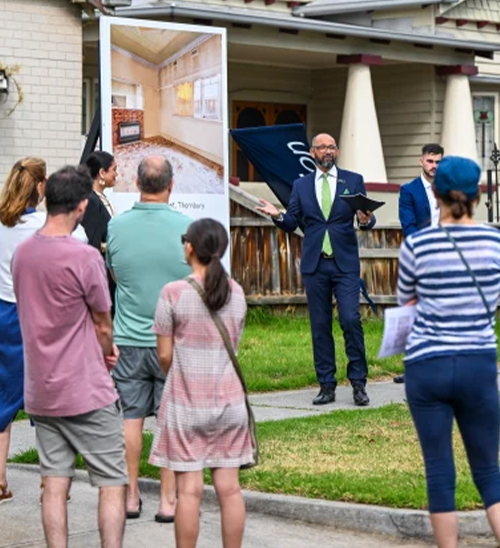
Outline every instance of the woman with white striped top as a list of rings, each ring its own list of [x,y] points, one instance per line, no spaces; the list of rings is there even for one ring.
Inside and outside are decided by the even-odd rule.
[[[429,506],[434,534],[439,548],[456,548],[458,544],[458,526],[455,504],[455,472],[452,441],[453,420],[457,421],[465,446],[474,481],[483,500],[492,529],[500,542],[500,472],[498,463],[500,423],[500,410],[497,383],[497,341],[494,328],[496,307],[500,294],[500,232],[494,228],[475,223],[472,218],[473,209],[479,200],[478,189],[481,171],[476,163],[468,159],[448,156],[441,161],[435,176],[434,191],[440,207],[440,225],[435,228],[426,228],[407,238],[402,245],[399,264],[398,299],[401,305],[417,304],[416,320],[406,345],[405,367],[406,395],[421,445],[425,463]]]

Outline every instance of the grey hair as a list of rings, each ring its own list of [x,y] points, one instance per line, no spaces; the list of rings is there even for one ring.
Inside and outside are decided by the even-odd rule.
[[[138,169],[138,181],[140,190],[147,194],[158,194],[166,190],[171,185],[173,176],[173,170],[171,165],[167,158],[161,157],[152,157],[150,156],[143,159],[140,163]]]

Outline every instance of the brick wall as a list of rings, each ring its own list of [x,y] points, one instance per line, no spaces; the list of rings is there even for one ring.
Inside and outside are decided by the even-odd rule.
[[[119,124],[123,122],[140,122],[140,139],[143,139],[144,135],[144,111],[135,109],[128,109],[112,108],[112,125],[113,147],[115,147],[120,143],[119,138]]]
[[[81,128],[82,62],[82,28],[81,9],[66,0],[0,0],[0,64],[19,65],[20,70],[16,78],[22,87],[24,100],[10,117],[5,117],[17,98],[13,84],[6,104],[0,104],[0,187],[12,165],[20,157],[31,155],[40,156],[46,160],[51,171],[67,163],[78,163],[82,147]]]

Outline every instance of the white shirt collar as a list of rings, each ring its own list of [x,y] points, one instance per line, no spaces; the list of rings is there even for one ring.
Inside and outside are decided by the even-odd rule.
[[[421,178],[422,182],[425,188],[427,189],[431,189],[433,184],[428,181],[426,179],[422,173]]]
[[[338,175],[336,165],[333,165],[331,169],[327,172],[328,177],[332,177],[336,179]],[[316,168],[316,173],[315,180],[323,179],[322,178],[323,176],[325,172],[324,172],[317,167]]]

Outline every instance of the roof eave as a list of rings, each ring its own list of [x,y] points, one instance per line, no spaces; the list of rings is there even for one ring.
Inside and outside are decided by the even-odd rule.
[[[439,4],[443,0],[383,0],[381,1],[367,0],[356,2],[328,3],[316,4],[316,2],[312,2],[308,4],[294,8],[291,12],[295,15],[311,17],[334,15],[348,13],[364,12],[374,10],[384,10],[404,8],[424,5]]]
[[[233,23],[240,23],[253,24],[281,28],[341,35],[350,37],[374,39],[391,40],[413,44],[429,45],[453,48],[457,50],[463,50],[482,57],[493,58],[494,51],[500,51],[500,44],[496,45],[490,43],[456,39],[441,36],[404,33],[382,29],[307,19],[303,17],[288,16],[283,14],[273,14],[260,10],[252,10],[228,7],[222,10],[202,4],[184,3],[176,1],[155,6],[136,8],[116,8],[116,15],[128,17],[167,17],[172,18],[176,15],[183,17],[193,17],[199,19],[215,20]]]

